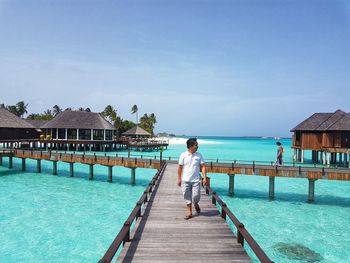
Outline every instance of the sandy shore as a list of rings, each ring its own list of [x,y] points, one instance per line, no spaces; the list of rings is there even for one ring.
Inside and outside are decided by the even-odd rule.
[[[169,137],[159,137],[156,139],[161,140],[167,140],[169,141],[169,145],[186,145],[187,138]],[[200,139],[196,139],[200,146],[200,144],[222,144],[222,142],[209,141]]]

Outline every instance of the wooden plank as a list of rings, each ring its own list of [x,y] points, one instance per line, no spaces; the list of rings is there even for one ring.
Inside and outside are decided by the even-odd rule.
[[[203,189],[200,204],[202,212],[198,216],[195,212],[193,218],[189,220],[184,220],[183,218],[186,212],[186,206],[182,196],[181,188],[177,186],[177,164],[168,164],[164,175],[149,202],[143,211],[142,218],[136,224],[131,234],[131,242],[126,243],[117,261],[118,262],[203,262],[207,261],[224,262],[251,262],[245,250],[236,240],[236,238],[226,222],[221,218],[216,206],[212,204],[210,198],[206,196]]]

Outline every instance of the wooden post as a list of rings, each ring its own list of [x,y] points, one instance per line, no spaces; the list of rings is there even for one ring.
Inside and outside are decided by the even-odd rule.
[[[308,196],[308,202],[310,203],[314,202],[314,197],[315,183],[316,179],[308,179],[309,183]]]
[[[57,161],[53,161],[53,175],[57,175]]]
[[[0,157],[0,166],[4,165],[3,164],[3,159],[4,158]]]
[[[275,176],[269,176],[269,197],[270,199],[274,199],[275,193]]]
[[[41,173],[41,161],[39,158],[37,161],[37,173]]]
[[[131,168],[131,183],[133,186],[136,182],[136,168]]]
[[[13,167],[13,158],[11,155],[9,158],[9,164],[8,165],[9,169],[12,169]]]
[[[22,171],[26,171],[26,158],[21,158],[22,160]]]
[[[73,177],[74,175],[74,163],[73,162],[69,163],[70,165],[70,177]]]
[[[234,184],[235,174],[228,174],[229,178],[229,195],[232,196],[234,195]]]
[[[89,180],[92,180],[93,178],[93,169],[94,165],[93,164],[89,164]]]
[[[113,166],[108,166],[108,182],[112,182],[112,170]]]

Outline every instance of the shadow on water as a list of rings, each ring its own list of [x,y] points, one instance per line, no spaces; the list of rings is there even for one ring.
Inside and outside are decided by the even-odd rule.
[[[50,176],[54,176],[66,178],[71,178],[73,180],[77,179],[81,180],[85,180],[93,182],[95,181],[100,182],[107,182],[107,173],[99,172],[95,172],[92,180],[89,180],[89,176],[88,172],[78,171],[74,170],[74,176],[70,177],[69,170],[65,169],[58,170],[57,175],[52,175],[52,168],[42,167],[42,172],[39,174]],[[0,171],[0,176],[6,176],[22,174],[29,173],[36,173],[36,167],[28,166],[25,172],[21,171],[21,168],[14,164],[13,169],[9,169],[5,167],[3,167],[7,169]],[[119,175],[118,177],[118,172],[114,170],[114,174],[112,178],[112,183],[116,183],[124,185],[131,185],[131,175]],[[150,182],[156,172],[146,178],[138,178],[136,174],[136,182],[135,186],[147,186]]]
[[[218,187],[213,189],[221,196],[232,198],[249,199],[256,200],[264,200],[268,202],[270,201],[268,195],[268,191],[259,191],[247,189],[239,189],[235,190],[235,195],[232,197],[228,195],[228,190],[222,187]],[[320,205],[333,206],[346,207],[350,207],[350,198],[338,197],[340,196],[324,195],[319,194],[315,193],[315,200],[312,204]],[[275,196],[274,200],[281,202],[286,202],[297,205],[301,205],[301,203],[306,203],[308,198],[308,194],[288,193],[285,192],[281,193],[275,192]]]
[[[4,176],[8,176],[22,173],[22,172],[14,170],[2,170],[4,171],[0,171],[0,177]]]

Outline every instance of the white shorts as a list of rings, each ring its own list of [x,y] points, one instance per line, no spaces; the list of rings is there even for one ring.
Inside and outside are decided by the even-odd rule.
[[[200,201],[200,181],[198,182],[188,182],[182,181],[182,189],[183,195],[187,205],[192,204],[192,202],[196,204],[197,203]]]

